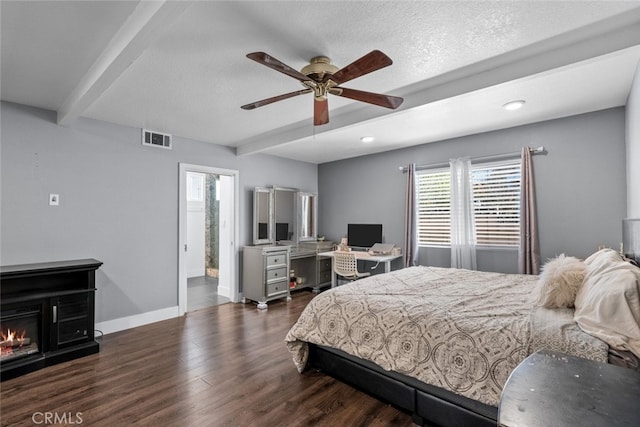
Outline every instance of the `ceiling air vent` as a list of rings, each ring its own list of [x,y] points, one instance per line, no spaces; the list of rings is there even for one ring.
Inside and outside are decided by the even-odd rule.
[[[145,129],[143,129],[142,136],[142,143],[143,145],[159,147],[168,149],[172,149],[172,138],[170,134],[166,134],[157,132],[153,132]]]

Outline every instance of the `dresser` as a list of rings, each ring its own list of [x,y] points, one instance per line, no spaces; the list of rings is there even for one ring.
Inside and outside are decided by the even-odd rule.
[[[244,299],[254,301],[258,303],[257,308],[266,310],[268,301],[283,298],[290,300],[289,282],[290,250],[290,246],[280,246],[267,245],[263,246],[245,246],[243,249],[243,269],[242,282]]]

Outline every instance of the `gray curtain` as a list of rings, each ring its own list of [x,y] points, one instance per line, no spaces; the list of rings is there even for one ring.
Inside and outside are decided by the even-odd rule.
[[[520,237],[519,260],[519,272],[522,274],[530,274],[537,275],[540,271],[540,255],[538,235],[534,185],[532,163],[531,149],[528,147],[523,147],[521,157],[521,183],[520,206]]]
[[[406,188],[405,211],[404,244],[403,252],[404,256],[404,263],[405,267],[415,266],[418,262],[417,224],[417,204],[416,181],[416,169],[415,164],[411,163],[407,168],[407,183]]]

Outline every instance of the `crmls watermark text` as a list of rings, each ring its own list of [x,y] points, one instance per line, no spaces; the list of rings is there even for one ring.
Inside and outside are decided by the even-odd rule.
[[[77,413],[67,412],[62,413],[54,412],[34,412],[31,418],[33,423],[37,425],[48,425],[61,424],[74,425],[83,423],[82,412],[75,412]]]

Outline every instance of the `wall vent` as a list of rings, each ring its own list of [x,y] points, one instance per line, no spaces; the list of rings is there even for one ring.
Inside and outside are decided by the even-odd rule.
[[[142,131],[142,143],[143,145],[159,147],[168,149],[172,149],[172,135],[158,132],[151,131],[144,129]]]

